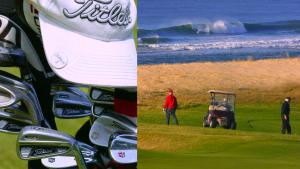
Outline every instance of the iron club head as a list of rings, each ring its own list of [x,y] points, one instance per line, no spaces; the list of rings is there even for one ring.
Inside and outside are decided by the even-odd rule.
[[[34,126],[27,126],[22,129],[19,135],[17,142],[17,153],[20,158],[25,160],[29,160],[46,158],[55,156],[66,155],[74,155],[79,169],[86,169],[86,164],[83,156],[82,156],[79,144],[75,139],[67,134],[54,130],[46,128]]]
[[[21,105],[20,105],[17,104],[12,106],[4,108],[0,108],[0,132],[18,134],[23,127],[34,124],[34,122],[29,114],[23,109]]]
[[[10,90],[4,86],[0,86],[0,107],[6,107],[11,105],[15,103],[16,101],[16,97],[14,93]]]
[[[39,126],[41,125],[45,125],[45,127],[50,127],[44,118],[36,93],[34,89],[31,84],[21,80],[21,79],[5,72],[0,71],[0,96],[2,99],[0,109],[2,112],[2,116],[0,116],[1,126],[1,132],[14,133],[19,133],[20,129],[26,125],[35,125]],[[30,120],[30,123],[26,122],[26,120]]]
[[[55,157],[43,158],[41,161],[44,166],[48,168],[66,168],[78,166],[76,160],[74,156],[53,156]],[[82,155],[83,155],[85,162],[85,163],[89,164],[90,163],[98,163],[98,160],[96,156],[97,152],[97,149],[86,144],[81,142],[78,142],[80,149]]]
[[[91,108],[92,106],[86,94],[83,92],[78,88],[73,87],[69,87],[68,90],[61,91],[57,91],[53,92],[53,111],[56,117],[61,118],[79,118],[89,116],[91,115]]]
[[[1,71],[0,72],[0,86],[2,86],[9,90],[10,92],[14,94],[15,98],[15,102],[12,103],[21,102],[24,104],[27,109],[29,114],[31,114],[35,121],[40,122],[44,120],[43,114],[36,94],[34,89],[31,84],[21,80],[21,79],[8,73]]]
[[[102,112],[102,113],[94,122],[90,130],[89,136],[90,140],[93,144],[105,147],[109,147],[108,146],[109,139],[112,134],[116,132],[124,132],[137,133],[137,126],[132,121],[120,114],[113,112]]]
[[[131,133],[133,134],[113,134],[110,139],[109,148],[109,153],[111,158],[116,162],[120,164],[128,164],[137,163],[137,137],[136,133]]]
[[[104,104],[108,104],[113,105],[114,103],[114,94],[115,94],[113,89],[109,88],[101,88],[91,87],[89,93],[90,93],[89,97],[90,97],[91,102],[96,103]]]

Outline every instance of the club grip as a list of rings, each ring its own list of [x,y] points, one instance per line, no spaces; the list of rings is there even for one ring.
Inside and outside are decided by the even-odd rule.
[[[11,54],[5,53],[0,53],[0,67],[6,67],[21,66],[25,65],[26,61],[25,57],[23,53],[22,54],[18,53],[9,53]]]
[[[3,67],[15,66],[16,65],[14,60],[12,56],[7,54],[4,54],[0,53],[0,66]]]

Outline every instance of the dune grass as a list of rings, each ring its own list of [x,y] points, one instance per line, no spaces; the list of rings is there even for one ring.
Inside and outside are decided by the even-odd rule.
[[[299,85],[300,81],[300,59],[283,59],[279,60],[243,61],[216,63],[199,63],[168,65],[140,66],[139,71],[139,146],[139,168],[147,169],[153,168],[157,169],[208,168],[212,169],[253,168],[263,169],[268,168],[280,168],[291,169],[300,167],[298,161],[300,144],[300,113],[298,102],[300,94]],[[208,107],[209,97],[207,93],[209,89],[227,90],[236,92],[237,96],[236,115],[238,126],[236,131],[220,129],[202,129],[202,119]],[[165,117],[162,111],[162,105],[165,98],[166,90],[169,86],[174,89],[180,106],[177,112],[180,126],[173,125],[165,126]],[[280,134],[280,108],[282,100],[287,96],[291,96],[293,100],[291,104],[291,123],[293,130],[293,136]]]
[[[206,92],[211,89],[227,90],[232,91],[237,93],[238,101],[240,103],[257,103],[261,102],[266,103],[278,103],[287,95],[291,96],[294,101],[300,100],[300,59],[276,59],[272,60],[246,61],[239,61],[215,63],[208,62],[206,63],[200,63],[178,64],[170,65],[166,64],[160,65],[153,65],[139,66],[138,71],[138,75],[139,79],[138,84],[138,88],[139,104],[142,106],[157,106],[161,107],[161,102],[165,96],[167,88],[173,88],[180,101],[181,105],[188,104],[186,105],[206,103],[209,97]]]

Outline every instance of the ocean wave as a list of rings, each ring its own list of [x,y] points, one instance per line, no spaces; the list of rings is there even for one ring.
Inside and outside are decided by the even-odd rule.
[[[211,23],[205,24],[192,24],[191,26],[193,31],[194,31],[198,34],[204,33],[221,34],[239,34],[247,32],[246,28],[244,26],[242,22],[236,21],[218,20]]]
[[[172,41],[172,39],[168,38],[161,37],[158,35],[152,35],[154,36],[141,37],[143,38],[138,38],[138,42],[144,44],[151,44],[164,43]]]
[[[276,39],[254,40],[247,40],[225,41],[214,42],[194,43],[186,43],[164,44],[154,44],[140,45],[141,47],[153,49],[158,50],[164,50],[173,51],[188,50],[193,51],[198,50],[202,50],[223,49],[227,49],[248,48],[281,48],[296,49],[300,49],[300,39],[299,37],[297,38]]]
[[[181,25],[172,26],[164,28],[154,29],[139,29],[138,31],[139,37],[155,36],[155,35],[160,37],[178,35],[178,36],[187,35],[196,35],[219,34],[242,34],[247,32],[274,31],[287,31],[300,32],[300,20],[284,21],[277,22],[261,23],[243,23],[237,20],[225,20],[219,19],[221,20],[216,20],[212,22],[198,23],[192,23]]]

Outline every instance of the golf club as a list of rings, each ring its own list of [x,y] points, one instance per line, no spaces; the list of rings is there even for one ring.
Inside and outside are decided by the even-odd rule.
[[[16,97],[12,91],[7,88],[3,86],[0,86],[0,107],[6,107],[11,105],[15,103],[16,101]]]
[[[11,99],[10,104],[11,105],[15,104],[19,104],[23,106],[24,107],[24,111],[28,113],[30,115],[31,119],[33,125],[43,125],[46,127],[50,127],[44,118],[37,96],[31,84],[21,80],[21,79],[10,74],[2,71],[0,71],[0,85],[3,90],[4,88],[11,93],[13,99]],[[9,106],[8,102],[5,106]]]
[[[55,157],[43,158],[41,161],[44,166],[48,168],[66,168],[73,167],[77,166],[77,164],[74,156],[53,156]],[[98,161],[96,156],[97,152],[96,148],[90,146],[84,143],[80,142],[78,142],[80,149],[85,161],[85,163],[94,163],[96,164],[100,162]]]
[[[79,118],[89,116],[91,115],[91,108],[92,106],[88,98],[87,94],[80,90],[79,88],[75,87],[66,87],[66,90],[62,91],[56,91],[52,93],[53,95],[53,111],[56,117],[61,118]]]
[[[114,90],[110,88],[101,88],[91,87],[90,90],[90,98],[91,102],[95,103],[106,104],[113,105],[114,103]]]
[[[21,75],[23,76],[23,68],[25,68],[26,69],[28,65],[30,65],[35,69],[41,72],[46,73],[45,69],[41,62],[40,58],[37,53],[31,42],[31,41],[27,35],[28,32],[26,32],[16,23],[11,19],[3,15],[0,15],[0,24],[1,34],[0,41],[1,39],[0,46],[1,46],[0,51],[0,66],[4,66],[9,67],[14,66],[19,67],[21,71]]]
[[[107,112],[107,113],[111,112],[115,112],[113,111],[114,109],[114,105],[97,104],[93,104],[92,109],[92,115],[95,117],[99,117],[103,112]]]
[[[23,109],[21,105],[20,105],[17,104],[12,106],[4,108],[0,108],[0,132],[12,133],[15,134],[19,133],[22,128],[29,125],[33,125],[34,123],[32,120],[30,115]]]
[[[46,158],[50,157],[63,155],[64,156],[75,156],[76,161],[79,169],[86,169],[86,165],[85,160],[81,152],[79,142],[72,137],[65,133],[50,129],[41,127],[33,126],[27,126],[22,129],[18,137],[17,146],[17,153],[20,158],[26,160],[32,160]]]
[[[22,103],[28,112],[28,114],[30,114],[32,119],[34,123],[35,124],[39,124],[40,121],[43,120],[41,114],[40,108],[36,105],[35,105],[36,103],[32,98],[30,93],[28,92],[28,88],[21,88],[9,86],[4,84],[0,83],[0,86],[4,87],[8,89],[13,93],[14,93],[15,97],[15,102],[12,104],[18,104],[19,102]],[[1,79],[1,74],[0,77]]]
[[[109,147],[109,153],[111,158],[116,162],[120,164],[128,164],[137,163],[137,136],[134,132],[133,134],[113,134],[111,137]]]
[[[19,67],[20,66],[24,66],[26,63],[26,57],[24,52],[22,49],[8,48],[3,46],[8,46],[7,43],[3,42],[0,42],[0,66],[3,67],[10,67],[15,66]]]
[[[30,84],[15,76],[6,72],[2,71],[0,71],[0,84],[6,85],[10,87],[11,88],[15,88],[21,90],[23,90],[23,93],[28,93],[28,96],[32,98],[31,99],[39,105],[38,99],[34,89],[31,84]],[[40,111],[40,107],[38,105],[36,109]],[[9,90],[12,91],[14,90]]]
[[[108,144],[110,136],[114,133],[118,132],[122,132],[137,133],[137,126],[132,121],[125,117],[120,114],[113,112],[102,112],[100,116],[95,120],[90,130],[89,136],[90,140],[93,144],[105,147],[108,147]]]

